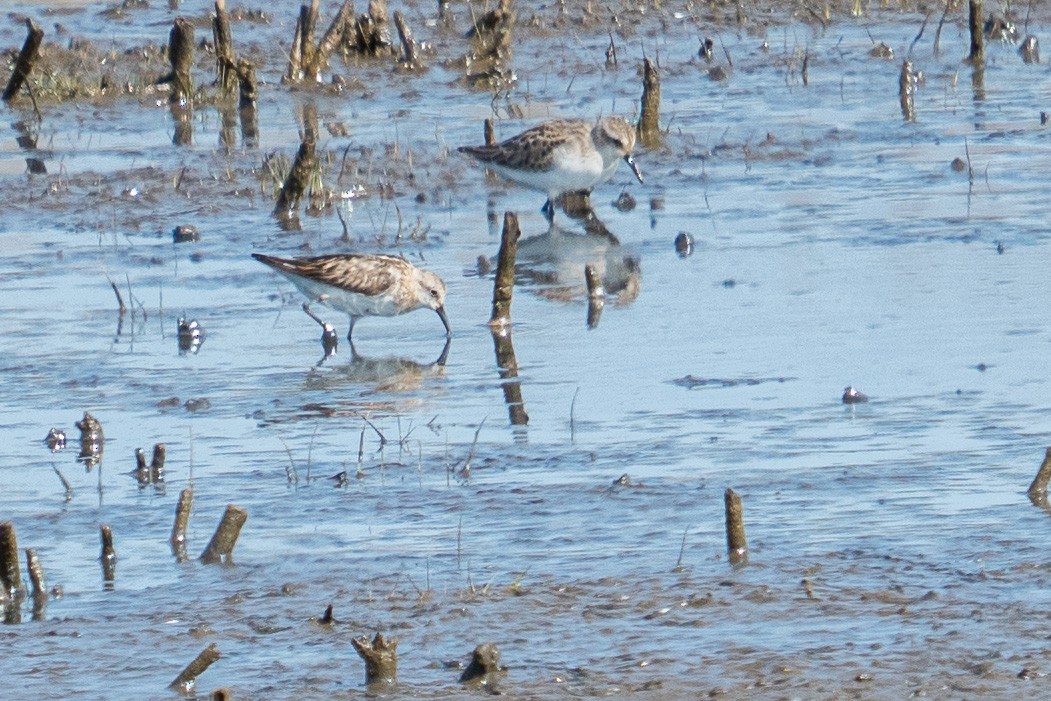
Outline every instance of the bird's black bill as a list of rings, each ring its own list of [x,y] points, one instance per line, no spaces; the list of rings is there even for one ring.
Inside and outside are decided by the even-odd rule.
[[[628,165],[632,171],[635,176],[641,184],[644,183],[643,177],[632,155],[629,154],[624,156],[624,160]]]
[[[446,330],[446,334],[447,338],[452,338],[452,333],[451,328],[445,311],[443,306],[439,306],[435,310],[442,322]]]

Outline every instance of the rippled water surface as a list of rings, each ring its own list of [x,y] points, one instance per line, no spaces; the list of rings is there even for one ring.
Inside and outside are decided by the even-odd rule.
[[[1045,553],[1051,519],[1024,495],[1051,440],[1047,263],[1051,142],[1039,119],[1051,82],[1046,65],[1025,65],[1011,44],[990,44],[982,89],[973,87],[964,17],[951,13],[934,52],[935,12],[909,57],[924,77],[916,92],[916,122],[903,121],[897,93],[901,63],[923,23],[922,14],[838,9],[824,29],[811,15],[757,11],[743,30],[696,5],[518,4],[511,93],[470,90],[460,80],[471,10],[452,4],[455,31],[436,24],[432,5],[394,3],[428,47],[424,74],[402,74],[388,60],[335,60],[330,71],[348,79],[344,92],[280,85],[296,9],[273,6],[270,23],[233,22],[234,41],[260,65],[259,146],[220,140],[222,117],[209,105],[194,111],[192,145],[177,147],[163,93],[72,103],[19,98],[0,119],[0,320],[0,511],[64,595],[0,629],[6,679],[21,699],[165,698],[169,681],[202,649],[215,642],[224,656],[199,679],[198,695],[225,685],[236,698],[359,698],[367,693],[352,638],[378,631],[399,639],[399,697],[462,698],[456,666],[480,642],[495,642],[509,671],[499,688],[513,698],[888,698],[1036,697],[1049,668],[1046,623],[1051,577]],[[543,196],[488,178],[454,148],[481,141],[483,118],[494,117],[501,139],[551,116],[637,115],[643,54],[660,62],[665,146],[637,153],[645,186],[623,168],[592,197],[609,236],[593,236],[561,212],[552,232],[540,212]],[[430,312],[358,323],[353,360],[346,343],[323,364],[319,333],[293,286],[250,258],[257,251],[288,255],[341,251],[398,252],[444,277],[454,337],[442,368],[443,328]],[[0,45],[17,51],[31,15],[58,44],[82,38],[118,50],[165,43],[175,14],[198,18],[197,39],[209,38],[207,2],[183,2],[177,13],[161,2],[111,18],[100,4],[10,4],[0,26]],[[306,103],[318,112],[324,183],[342,198],[349,242],[332,207],[288,232],[275,221],[266,157],[293,158]],[[508,407],[488,325],[494,277],[478,274],[478,256],[496,257],[503,211],[517,211],[522,228],[511,332],[523,406]],[[192,483],[191,555],[201,552],[230,502],[249,512],[230,567],[174,562],[168,543],[177,495]],[[734,569],[726,561],[723,497],[728,486],[743,495],[751,563]],[[105,457],[90,474],[76,460],[77,422],[87,410],[104,424]],[[166,485],[140,489],[132,475],[135,451],[167,444]],[[596,263],[610,292],[597,327],[588,329],[583,265]],[[119,560],[114,586],[102,587],[98,524],[112,526]],[[198,353],[179,354],[177,319],[196,319],[207,333]],[[715,64],[732,65],[727,81],[712,81],[696,50],[705,34],[716,38]],[[68,432],[71,447],[52,455],[41,441],[53,425]],[[200,242],[172,244],[173,226],[196,225]],[[672,242],[681,231],[694,237],[693,255],[680,258]],[[872,401],[847,407],[839,399],[849,383]],[[194,79],[208,86],[212,63],[202,54]],[[893,61],[868,56],[879,40],[894,49]],[[1027,31],[1040,36],[1049,18],[1034,12]],[[623,190],[638,202],[624,212],[611,204]],[[41,158],[48,173],[28,174],[25,158]],[[344,335],[347,318],[317,307]],[[312,623],[331,602],[336,624]],[[605,64],[612,30],[620,65]],[[949,167],[955,157],[969,161],[973,177]],[[121,319],[111,280],[131,310]],[[72,484],[68,502],[54,467]]]

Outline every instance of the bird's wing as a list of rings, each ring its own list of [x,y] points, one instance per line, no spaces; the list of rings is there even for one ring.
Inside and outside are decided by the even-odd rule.
[[[375,255],[338,254],[295,259],[284,259],[253,253],[254,257],[279,271],[308,278],[349,291],[370,296],[380,295],[390,288],[394,283],[400,270],[410,264],[401,256]]]
[[[459,147],[459,151],[466,153],[485,163],[522,170],[546,171],[552,167],[555,148],[571,139],[572,133],[565,128],[567,124],[578,126],[575,122],[567,120],[556,120],[533,127],[496,145],[470,146]],[[544,144],[537,148],[536,144]]]

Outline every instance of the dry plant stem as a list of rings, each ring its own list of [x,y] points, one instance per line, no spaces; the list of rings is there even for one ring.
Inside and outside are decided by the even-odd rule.
[[[1048,484],[1051,479],[1051,446],[1046,449],[1045,457],[1039,469],[1037,474],[1029,487],[1027,493],[1031,500],[1046,500],[1048,488]]]
[[[659,117],[660,101],[660,79],[658,71],[649,59],[644,59],[643,70],[643,91],[641,101],[641,113],[637,128],[637,133],[640,144],[649,148],[657,147],[660,143]]]
[[[902,65],[899,77],[899,98],[902,114],[905,121],[915,121],[915,105],[914,101],[915,85],[915,81],[913,77],[912,66],[910,60],[904,60]]]
[[[2,96],[4,103],[12,100],[26,81],[37,57],[44,34],[43,30],[36,25],[32,19],[27,18],[26,22],[28,34],[21,50],[16,60],[14,68]]]
[[[111,527],[107,524],[101,524],[100,529],[101,551],[100,560],[102,567],[104,582],[113,582],[115,579],[115,572],[117,557],[113,543],[113,536]]]
[[[517,215],[513,212],[505,212],[493,293],[492,314],[489,322],[490,326],[497,327],[506,325],[510,323],[510,308],[512,299],[518,240],[520,236],[520,230]]]
[[[493,119],[488,118],[484,120],[484,143],[487,145],[495,145],[496,141],[494,123]]]
[[[300,81],[302,73],[302,66],[301,62],[303,37],[302,17],[298,16],[294,32],[292,44],[289,54],[289,63],[284,76],[284,81],[290,83],[295,83]]]
[[[312,174],[317,165],[316,142],[316,112],[313,104],[307,103],[304,107],[304,116],[303,139],[292,166],[279,194],[273,213],[275,217],[286,220],[296,218],[296,210],[303,195],[306,191]]]
[[[597,328],[604,305],[605,292],[594,264],[587,264],[585,267],[585,280],[588,296],[587,327],[591,329]]]
[[[111,280],[110,281],[111,286],[117,298],[119,306],[119,315],[124,316],[127,312],[127,308],[117,285]]]
[[[256,107],[258,92],[254,64],[242,58],[237,65],[237,76],[239,88],[239,113],[241,124],[242,138],[246,145],[255,147],[258,137],[258,125]]]
[[[328,59],[339,44],[345,33],[350,27],[354,18],[354,6],[352,0],[345,0],[335,18],[332,22],[319,43],[315,54],[319,73],[321,67]]]
[[[12,521],[0,522],[0,584],[4,590],[0,594],[0,600],[9,599],[16,601],[21,599],[24,594],[24,588],[21,578],[16,532]]]
[[[227,506],[225,513],[210,542],[200,557],[201,561],[206,564],[221,563],[232,564],[232,553],[240,532],[248,516],[248,512],[232,504]]]
[[[166,447],[164,443],[157,443],[154,447],[151,464],[149,470],[151,480],[156,483],[164,480],[164,468],[166,457]]]
[[[368,685],[383,683],[388,684],[395,684],[397,673],[397,650],[398,638],[387,639],[378,631],[371,641],[365,636],[353,639],[352,644],[365,663],[365,680]]]
[[[65,501],[70,502],[73,497],[73,490],[71,485],[58,468],[53,463],[52,466],[53,470],[59,478],[65,490]]]
[[[514,379],[518,377],[518,367],[509,327],[503,326],[491,326],[490,330],[493,338],[497,364],[502,382],[502,388],[505,403],[508,408],[510,424],[518,426],[523,426],[528,424],[529,417],[524,407],[524,402],[520,382]]]
[[[968,58],[974,65],[984,64],[985,60],[984,47],[984,29],[983,4],[982,0],[968,0],[969,12],[970,50]]]
[[[403,14],[399,11],[394,11],[394,23],[398,32],[400,41],[403,48],[403,67],[409,70],[417,70],[423,67],[418,57],[416,44],[412,36]]]
[[[317,50],[314,40],[314,32],[319,12],[319,0],[312,0],[311,5],[301,5],[300,12],[300,63],[303,79],[309,82],[317,82],[319,77],[319,68],[316,60]]]
[[[192,506],[193,494],[192,488],[185,488],[180,493],[175,513],[175,517],[170,539],[170,543],[173,554],[178,562],[183,562],[188,559],[187,548],[187,526]]]
[[[193,88],[190,72],[193,65],[194,39],[194,31],[193,26],[186,18],[178,17],[175,21],[169,36],[168,56],[171,67],[172,90],[170,95],[169,102],[191,104]]]
[[[738,565],[746,563],[748,559],[748,549],[743,520],[743,507],[741,497],[731,489],[727,488],[724,495],[728,556],[731,564]]]
[[[228,14],[226,10],[226,0],[215,0],[215,16],[212,23],[216,54],[217,82],[223,95],[228,98],[232,97],[237,85],[237,66],[233,46]]]
[[[25,551],[28,570],[32,587],[33,609],[33,614],[34,620],[38,620],[42,617],[48,598],[43,569],[39,559],[34,549],[28,547]]]
[[[169,685],[169,689],[188,691],[194,687],[197,677],[204,673],[212,664],[221,658],[221,654],[216,644],[212,643],[195,657]]]

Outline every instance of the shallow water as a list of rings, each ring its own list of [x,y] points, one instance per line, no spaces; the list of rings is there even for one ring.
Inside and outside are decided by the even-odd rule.
[[[710,20],[673,7],[625,17],[616,71],[602,68],[610,23],[599,8],[583,26],[571,18],[556,30],[557,7],[520,7],[513,63],[519,84],[507,99],[463,88],[443,62],[467,51],[460,35],[427,25],[431,7],[407,7],[415,34],[437,46],[422,76],[396,74],[387,61],[334,68],[369,85],[340,96],[281,87],[278,58],[261,68],[260,146],[220,149],[215,109],[197,109],[192,147],[175,148],[164,96],[43,107],[37,150],[49,174],[28,176],[13,122],[33,117],[24,101],[0,125],[0,171],[4,180],[0,306],[6,349],[0,364],[0,520],[11,520],[65,596],[49,602],[44,620],[0,628],[6,670],[25,698],[155,698],[198,651],[215,641],[225,657],[199,679],[202,692],[229,685],[237,698],[358,698],[366,692],[351,638],[378,630],[400,639],[399,696],[446,699],[464,694],[446,661],[463,660],[478,642],[496,642],[510,671],[501,688],[514,698],[613,697],[684,698],[722,690],[729,698],[1019,697],[1046,674],[1047,515],[1024,497],[1049,441],[1046,186],[1051,149],[1038,115],[1050,79],[1044,67],[1024,65],[1011,46],[990,45],[983,98],[972,92],[964,29],[947,24],[935,57],[931,26],[911,54],[927,78],[916,94],[917,122],[903,122],[896,93],[900,63],[923,18],[881,13],[820,28],[780,14],[747,33],[709,29],[734,60],[729,81],[711,82],[695,48]],[[548,235],[537,194],[490,182],[453,147],[481,140],[481,122],[496,104],[500,137],[550,116],[635,112],[642,52],[660,59],[667,147],[639,155],[645,186],[624,169],[593,195],[598,215],[619,242],[585,236],[576,222],[559,218],[563,232]],[[346,347],[322,364],[318,330],[293,287],[248,257],[253,250],[288,255],[342,250],[399,252],[445,277],[454,336],[445,368],[432,366],[442,349],[442,327],[432,313],[361,321],[356,330],[357,362]],[[263,156],[297,149],[297,104],[314,98],[321,123],[343,122],[350,136],[323,136],[326,182],[339,192],[365,188],[348,215],[349,245],[335,214],[302,217],[303,232],[284,232],[274,221]],[[512,332],[528,426],[511,425],[487,324],[493,279],[475,274],[477,256],[496,256],[502,212],[518,211],[523,232]],[[250,513],[229,568],[175,563],[166,545],[178,492],[193,481],[190,553],[202,550],[228,502]],[[109,21],[90,5],[60,14],[70,33],[122,46],[165,42],[173,12],[158,6]],[[607,301],[597,328],[587,329],[582,267],[591,260],[640,288]],[[742,493],[752,564],[735,570],[725,560],[723,489]],[[88,410],[103,423],[107,441],[101,466],[89,474],[75,462],[76,422]],[[234,23],[234,38],[256,53],[291,36],[291,7],[266,24]],[[131,476],[135,448],[168,445],[166,489],[139,489]],[[103,589],[98,562],[98,523],[112,525],[119,558],[115,587]],[[198,319],[207,335],[197,354],[178,353],[177,318]],[[68,431],[71,447],[52,456],[41,441],[52,425]],[[0,33],[4,46],[20,46],[25,28],[9,16]],[[839,398],[848,383],[871,395],[871,402],[846,408]],[[172,245],[172,227],[197,225],[201,242]],[[680,230],[695,237],[694,254],[680,259],[672,244]],[[868,58],[873,38],[893,46],[897,61]],[[134,310],[119,323],[111,278]],[[338,623],[327,629],[311,622],[331,601]],[[639,202],[625,213],[610,204],[624,188]],[[74,498],[66,503],[53,464],[72,482]],[[948,164],[969,154],[975,181]],[[457,474],[479,436],[468,479]],[[181,13],[205,16],[206,4],[184,3]],[[803,51],[810,55],[808,86],[799,79]],[[352,479],[342,489],[327,478],[347,469]],[[18,9],[53,23],[39,6]],[[419,221],[427,239],[407,240]],[[389,181],[394,199],[374,194]],[[327,313],[343,334],[347,319]]]

